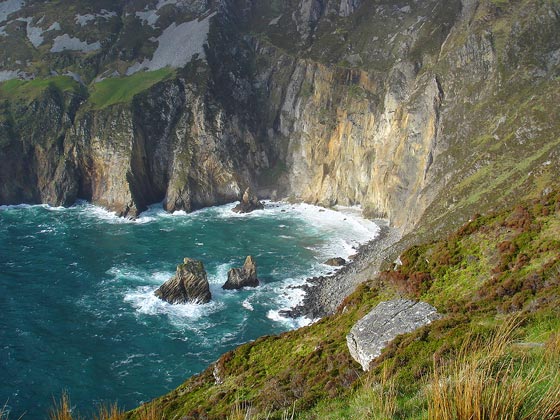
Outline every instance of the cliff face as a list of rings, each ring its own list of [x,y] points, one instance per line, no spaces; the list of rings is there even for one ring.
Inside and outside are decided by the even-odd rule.
[[[298,47],[290,47],[283,39],[294,35],[286,24],[283,35],[268,28],[255,44],[255,50],[260,63],[257,86],[269,96],[274,131],[269,132],[269,142],[286,142],[287,190],[296,198],[325,205],[361,203],[368,215],[386,217],[406,232],[416,227],[424,215],[430,217],[421,224],[437,230],[464,220],[477,211],[504,204],[516,196],[536,194],[554,181],[556,169],[551,168],[551,159],[559,155],[559,126],[544,110],[557,108],[560,35],[558,5],[553,2],[520,2],[505,7],[491,1],[429,2],[396,6],[394,2],[363,2],[355,15],[341,19],[327,13],[321,18],[308,20],[317,38],[310,43],[305,36]],[[300,50],[296,58],[290,48]]]
[[[0,203],[33,202],[70,205],[76,198],[86,198],[126,216],[135,216],[153,202],[164,200],[166,210],[190,210],[237,199],[246,185],[259,189],[261,194],[284,196],[324,205],[361,204],[369,216],[386,217],[404,231],[411,231],[425,215],[423,227],[435,230],[487,207],[504,204],[510,195],[533,195],[555,181],[558,169],[552,163],[559,153],[559,125],[552,116],[560,103],[558,81],[560,40],[558,3],[526,1],[505,6],[491,0],[438,2],[350,1],[309,0],[278,2],[237,0],[212,3],[174,2],[163,7],[158,3],[151,18],[134,11],[142,23],[131,50],[130,34],[139,24],[131,18],[133,5],[113,11],[122,24],[113,38],[106,35],[92,67],[87,53],[49,53],[46,57],[60,73],[78,63],[87,69],[80,83],[52,82],[29,93],[38,79],[13,86],[6,82],[0,92],[4,98],[0,147]],[[144,73],[129,74],[133,61],[142,59],[149,70],[163,57],[163,41],[178,28],[202,27],[210,21],[203,57],[195,55],[177,70],[144,86]],[[100,98],[101,87],[113,82],[93,77],[124,68],[130,92],[123,98]],[[157,47],[144,40],[151,34],[160,35]]]

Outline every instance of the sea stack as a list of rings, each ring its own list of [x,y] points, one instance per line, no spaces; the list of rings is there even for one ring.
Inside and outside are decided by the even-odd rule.
[[[197,260],[185,258],[183,264],[177,265],[176,274],[167,281],[155,291],[155,295],[166,302],[173,304],[195,303],[200,304],[208,303],[211,299],[211,295],[207,278],[207,275],[202,262]]]
[[[226,283],[221,287],[226,290],[239,289],[245,287],[256,287],[259,285],[259,281],[257,277],[257,269],[256,264],[252,256],[247,256],[242,268],[233,268],[229,270],[228,275],[228,279]]]
[[[264,203],[260,202],[257,196],[252,192],[250,188],[247,188],[245,191],[239,204],[235,206],[232,210],[237,213],[248,213],[260,209],[264,209]]]

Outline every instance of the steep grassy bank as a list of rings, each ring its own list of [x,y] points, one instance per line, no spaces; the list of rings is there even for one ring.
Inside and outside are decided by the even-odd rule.
[[[513,209],[477,217],[443,240],[410,248],[401,257],[401,265],[364,284],[343,303],[337,313],[305,328],[246,344],[225,355],[203,373],[188,380],[173,392],[149,404],[169,418],[225,418],[235,413],[250,413],[251,418],[278,418],[293,410],[295,418],[309,419],[366,418],[438,418],[441,401],[456,398],[459,391],[445,388],[439,401],[431,390],[442,377],[453,379],[463,367],[474,374],[486,375],[484,381],[522,382],[530,391],[521,411],[511,418],[556,418],[560,413],[560,377],[554,367],[560,351],[558,340],[560,328],[560,193],[554,192],[534,201],[521,203]],[[370,373],[362,373],[358,364],[351,359],[347,350],[345,337],[353,323],[380,301],[397,295],[423,299],[437,307],[445,317],[414,333],[400,336],[372,364]],[[540,396],[551,404],[550,417],[538,417],[536,412]],[[488,357],[489,342],[498,354],[489,366],[481,362]],[[140,419],[138,410],[129,414],[129,418]],[[510,327],[506,332],[500,328],[505,322]],[[513,366],[521,371],[513,375]],[[386,412],[388,405],[392,406],[390,415]]]

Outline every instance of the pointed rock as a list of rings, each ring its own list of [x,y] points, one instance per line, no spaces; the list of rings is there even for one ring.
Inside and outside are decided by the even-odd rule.
[[[209,289],[209,285],[204,267],[201,261],[185,258],[184,263],[177,266],[176,274],[172,277],[155,291],[155,295],[166,302],[173,304],[196,303],[201,304],[208,303],[211,299],[211,294]]]
[[[226,283],[221,287],[226,290],[239,289],[245,287],[256,287],[259,285],[259,281],[257,277],[257,270],[256,263],[252,257],[253,256],[247,256],[244,264],[242,268],[233,268],[229,270],[228,275],[228,279]]]
[[[264,209],[264,203],[260,202],[257,196],[252,192],[250,188],[247,188],[244,193],[241,202],[231,210],[237,213],[248,213],[258,209]]]

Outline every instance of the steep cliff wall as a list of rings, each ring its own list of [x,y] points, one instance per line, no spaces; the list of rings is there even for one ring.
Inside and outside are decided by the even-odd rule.
[[[514,196],[537,194],[554,181],[556,172],[551,163],[559,154],[559,125],[544,110],[558,108],[558,55],[560,40],[558,3],[518,2],[507,7],[491,1],[427,2],[397,5],[393,2],[363,2],[354,16],[342,18],[327,10],[323,18],[308,20],[317,37],[304,48],[286,44],[286,38],[300,39],[286,23],[282,34],[276,24],[263,29],[254,43],[258,66],[256,87],[268,98],[268,114],[262,118],[274,129],[268,131],[269,143],[287,143],[284,156],[288,193],[296,198],[325,205],[342,204],[361,204],[369,215],[388,218],[405,232],[411,231],[421,220],[424,229],[447,229],[478,211],[505,204]]]

